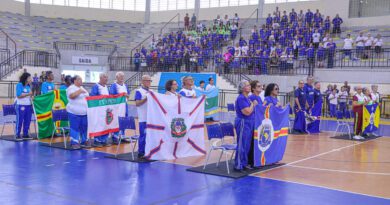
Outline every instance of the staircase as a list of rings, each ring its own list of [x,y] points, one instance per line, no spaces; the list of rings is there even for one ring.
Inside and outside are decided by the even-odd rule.
[[[0,63],[0,80],[3,80],[8,76],[20,69],[24,66],[45,67],[56,68],[58,67],[57,60],[57,55],[55,54],[46,52],[30,50],[24,50],[12,56],[8,59]]]

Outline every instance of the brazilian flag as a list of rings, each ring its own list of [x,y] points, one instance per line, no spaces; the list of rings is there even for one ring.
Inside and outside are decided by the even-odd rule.
[[[53,90],[55,91],[34,97],[33,101],[33,105],[36,117],[38,128],[38,139],[41,139],[51,137],[54,127],[52,117],[52,110],[65,109],[68,101],[66,94],[66,90]],[[68,126],[68,122],[62,122],[58,121],[55,126]]]
[[[377,130],[379,126],[380,116],[379,104],[374,104],[370,105],[365,105],[363,108],[363,122],[362,126],[363,134],[371,133],[376,131]]]

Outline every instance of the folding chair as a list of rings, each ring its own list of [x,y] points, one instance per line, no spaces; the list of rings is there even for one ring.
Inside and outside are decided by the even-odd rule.
[[[8,124],[12,124],[14,132],[14,136],[16,139],[16,134],[15,136],[16,130],[16,113],[15,106],[14,104],[8,105],[3,104],[2,106],[3,110],[3,125],[1,134],[0,138],[2,138],[4,130],[5,125]]]
[[[235,105],[232,103],[228,103],[227,106],[229,117],[229,122],[234,122],[235,114]]]
[[[69,123],[70,122],[68,122],[68,126],[61,126],[57,127],[56,122],[58,121],[69,121],[68,118],[68,114],[66,110],[67,109],[62,109],[58,110],[52,110],[52,117],[54,128],[54,130],[53,130],[50,142],[50,146],[52,145],[52,141],[56,131],[60,131],[62,134],[64,142],[64,146],[66,149],[66,138],[65,131],[68,130],[68,131],[70,130]]]
[[[344,117],[342,112],[341,111],[337,111],[336,113],[337,123],[336,129],[334,133],[334,136],[336,136],[337,132],[344,132],[345,128],[348,131],[349,139],[352,139],[351,130],[352,130],[350,122],[347,121]]]
[[[214,150],[220,150],[222,151],[219,159],[216,166],[219,166],[219,163],[223,154],[224,153],[225,153],[225,157],[227,170],[228,174],[230,174],[229,163],[228,155],[227,151],[231,151],[235,152],[237,149],[237,145],[235,144],[225,144],[224,141],[224,136],[222,132],[220,124],[213,124],[211,125],[206,125],[208,134],[208,137],[210,141],[210,148],[207,154],[206,160],[204,165],[203,170],[205,170],[212,152]],[[213,142],[213,139],[217,140]],[[220,141],[220,145],[216,145],[219,143]]]
[[[122,139],[126,139],[130,141],[130,143],[134,143],[133,146],[131,154],[132,154],[132,158],[133,160],[135,159],[134,154],[135,148],[139,139],[139,135],[136,135],[136,128],[135,121],[134,117],[118,117],[119,125],[119,141],[118,143],[116,152],[115,157],[117,157]],[[130,130],[134,130],[134,135],[129,136],[125,136],[125,131],[129,129]]]

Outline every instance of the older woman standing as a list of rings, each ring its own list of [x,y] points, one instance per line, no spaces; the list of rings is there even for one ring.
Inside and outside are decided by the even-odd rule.
[[[166,90],[165,94],[167,95],[174,96],[178,96],[178,93],[176,91],[178,88],[178,83],[174,80],[168,80],[165,85],[165,90]]]
[[[22,125],[23,127],[23,138],[26,139],[31,139],[28,134],[29,129],[33,110],[32,109],[31,98],[33,94],[32,93],[30,86],[32,79],[30,74],[26,72],[21,75],[20,80],[16,87],[16,108],[15,106],[16,114],[16,131],[15,135],[17,140],[23,140],[20,136]]]
[[[87,139],[87,129],[88,125],[87,116],[87,102],[85,98],[89,95],[87,91],[82,87],[82,80],[80,76],[77,75],[73,77],[74,84],[67,88],[66,92],[68,99],[68,103],[66,107],[67,112],[68,112],[70,128],[71,146],[72,149],[79,149],[80,147],[79,140],[79,136],[81,139],[81,145],[86,147],[91,145]]]
[[[242,170],[245,168],[252,168],[248,163],[248,157],[251,153],[250,152],[251,143],[253,139],[254,123],[254,111],[255,107],[258,103],[257,100],[252,101],[249,99],[249,95],[251,88],[249,82],[245,80],[240,82],[238,89],[239,95],[237,98],[235,103],[236,111],[235,127],[237,135],[237,143],[238,149],[236,153],[235,162],[235,170]]]
[[[265,106],[271,105],[279,107],[283,107],[282,106],[279,101],[277,97],[278,97],[279,91],[279,86],[277,84],[273,83],[269,84],[268,84],[265,90],[265,92],[264,96],[265,96],[263,104]]]

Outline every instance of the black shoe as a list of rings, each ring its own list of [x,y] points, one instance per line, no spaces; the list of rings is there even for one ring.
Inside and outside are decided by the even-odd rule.
[[[87,141],[83,143],[79,146],[82,148],[91,148],[92,146],[90,142],[91,141]]]
[[[104,147],[109,147],[113,145],[107,142],[104,142],[100,144]]]
[[[93,147],[99,147],[97,148],[103,147],[102,143],[98,142],[95,141],[93,145]]]
[[[145,158],[144,154],[138,154],[138,158],[141,159],[145,159]]]
[[[76,150],[76,149],[80,149],[81,148],[79,144],[72,144],[71,147],[71,149]]]
[[[17,141],[23,141],[23,138],[19,136],[16,136],[15,139]]]
[[[23,140],[29,140],[33,139],[33,138],[27,135],[28,136],[23,136]]]

